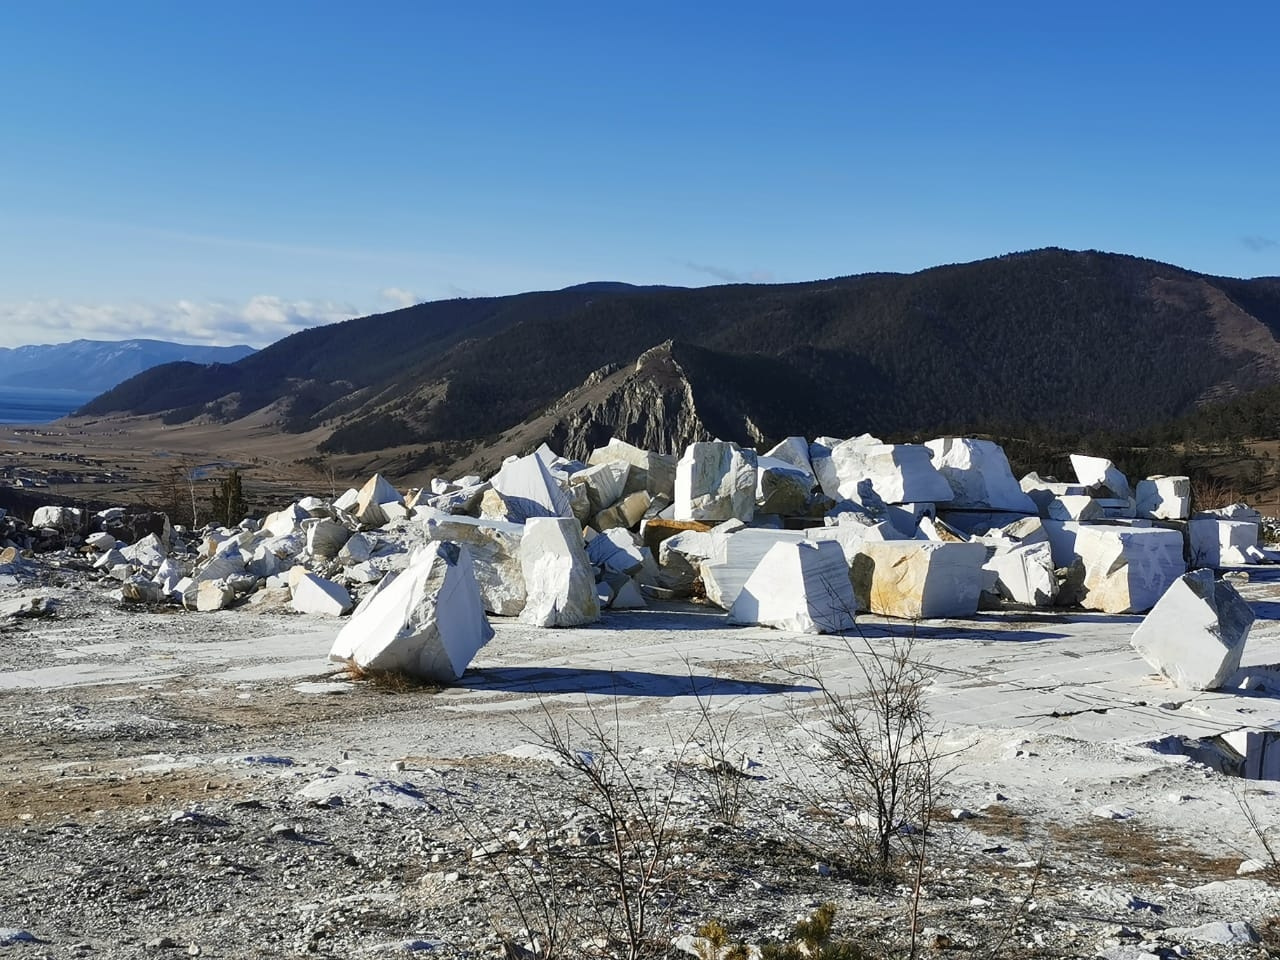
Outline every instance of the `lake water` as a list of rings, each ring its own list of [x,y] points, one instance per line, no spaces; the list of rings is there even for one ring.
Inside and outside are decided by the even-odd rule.
[[[15,424],[34,424],[47,423],[62,417],[91,400],[97,394],[71,390],[28,388],[0,386],[0,423]]]

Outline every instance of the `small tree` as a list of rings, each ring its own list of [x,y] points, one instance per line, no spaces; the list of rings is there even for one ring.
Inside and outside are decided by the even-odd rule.
[[[226,526],[237,524],[247,514],[247,505],[243,495],[242,481],[238,471],[233,469],[218,485],[212,495],[213,506],[212,511],[214,520]]]

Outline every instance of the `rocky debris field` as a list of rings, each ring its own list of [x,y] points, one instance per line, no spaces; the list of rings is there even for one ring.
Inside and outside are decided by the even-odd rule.
[[[620,828],[639,837],[623,871],[653,867],[644,897],[652,943],[672,957],[711,918],[751,944],[780,939],[824,902],[836,904],[835,931],[876,955],[908,955],[913,901],[920,956],[1257,957],[1274,945],[1280,890],[1269,883],[1267,859],[1239,806],[1243,801],[1266,826],[1280,807],[1267,783],[1242,781],[1127,739],[1082,735],[1068,709],[1010,723],[944,706],[976,682],[965,667],[1032,650],[1068,664],[1108,646],[1104,622],[1045,624],[992,620],[979,639],[953,621],[916,636],[913,656],[934,662],[928,699],[944,749],[923,856],[906,823],[895,865],[921,870],[897,875],[885,887],[870,881],[839,814],[848,814],[814,733],[822,722],[822,694],[793,668],[816,653],[832,689],[853,689],[866,652],[843,643],[726,624],[699,605],[610,613],[597,625],[547,632],[505,621],[459,685],[445,688],[354,679],[324,661],[335,630],[325,619],[261,605],[207,614],[123,605],[104,575],[32,561],[12,591],[31,614],[8,615],[0,632],[0,864],[0,949],[15,956],[508,956],[558,943],[561,956],[626,955],[612,844]],[[615,793],[626,815],[611,819],[574,756],[594,750],[599,770],[629,775],[636,788]],[[864,628],[874,651],[910,636],[905,626],[880,619]],[[661,817],[661,843],[643,840],[644,817]],[[1152,703],[1171,692],[1141,669]],[[557,752],[555,731],[568,731],[571,750]],[[1054,684],[1046,675],[1018,695]],[[1269,634],[1259,647],[1280,653]]]
[[[464,477],[403,494],[379,475],[333,499],[306,497],[260,519],[184,531],[162,514],[47,507],[0,524],[0,952],[36,957],[395,955],[550,957],[732,956],[736,945],[771,956],[824,956],[1255,957],[1280,953],[1280,746],[1280,576],[1261,540],[1264,519],[1244,505],[1193,512],[1185,477],[1130,482],[1105,459],[1076,457],[1076,483],[1012,475],[1002,450],[989,442],[948,437],[920,447],[860,438],[788,439],[764,455],[719,442],[694,443],[678,461],[615,441],[577,464],[543,450],[506,461],[492,478]]]

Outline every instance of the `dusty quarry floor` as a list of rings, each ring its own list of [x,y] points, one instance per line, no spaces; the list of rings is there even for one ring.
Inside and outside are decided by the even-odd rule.
[[[864,665],[907,637],[933,677],[926,702],[948,757],[921,881],[916,952],[923,956],[1256,957],[1279,945],[1280,889],[1260,874],[1236,876],[1242,860],[1265,857],[1256,828],[1280,823],[1280,784],[1230,778],[1151,745],[1249,726],[1280,725],[1280,695],[1180,692],[1153,675],[1127,644],[1138,618],[1084,614],[1004,614],[912,625],[860,617],[861,638],[807,637],[728,625],[719,612],[692,604],[613,614],[587,629],[545,631],[495,619],[496,635],[458,685],[442,690],[351,681],[325,660],[339,622],[305,618],[268,603],[210,614],[123,608],[88,574],[36,565],[0,589],[0,600],[53,599],[53,617],[0,619],[0,956],[51,957],[372,955],[499,956],[502,939],[520,940],[520,909],[567,888],[566,956],[602,955],[581,913],[583,896],[605,910],[613,897],[607,878],[548,879],[525,868],[537,851],[607,849],[608,832],[579,801],[580,785],[546,758],[547,723],[600,722],[652,796],[671,799],[671,837],[657,937],[663,945],[714,916],[752,943],[780,936],[824,900],[837,904],[837,928],[879,955],[910,955],[910,882],[880,891],[846,869],[828,826],[816,823],[811,791],[825,786],[811,734],[823,698],[809,674],[814,664],[832,692],[864,687]],[[1280,664],[1280,573],[1256,567],[1242,589],[1259,613],[1244,660],[1256,667]],[[697,765],[711,725],[723,734],[735,764],[746,760],[739,817],[727,826],[714,813],[715,788]],[[1253,942],[1221,944],[1223,925],[1247,920]]]

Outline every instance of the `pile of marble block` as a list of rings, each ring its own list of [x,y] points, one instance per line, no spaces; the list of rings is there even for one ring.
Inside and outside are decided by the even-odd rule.
[[[971,617],[981,609],[1072,605],[1113,614],[1147,612],[1193,568],[1261,562],[1260,515],[1243,505],[1192,514],[1188,478],[1156,476],[1134,483],[1105,458],[1072,455],[1073,478],[1064,482],[1030,473],[1018,481],[1001,446],[987,440],[948,436],[920,444],[890,444],[865,434],[847,439],[789,437],[762,453],[727,441],[696,441],[677,453],[647,451],[615,438],[580,461],[560,457],[546,446],[505,460],[488,480],[472,474],[402,492],[380,474],[332,499],[305,497],[261,519],[185,533],[186,551],[170,528],[128,544],[101,530],[77,540],[103,575],[121,581],[121,599],[215,611],[279,598],[300,615],[349,618],[332,655],[365,670],[398,669],[446,682],[456,679],[492,632],[488,617],[516,618],[535,628],[582,627],[600,620],[603,611],[641,608],[655,601],[702,597],[737,621],[803,632],[848,631],[859,612],[906,619]],[[48,509],[32,519],[78,537],[65,511]]]

